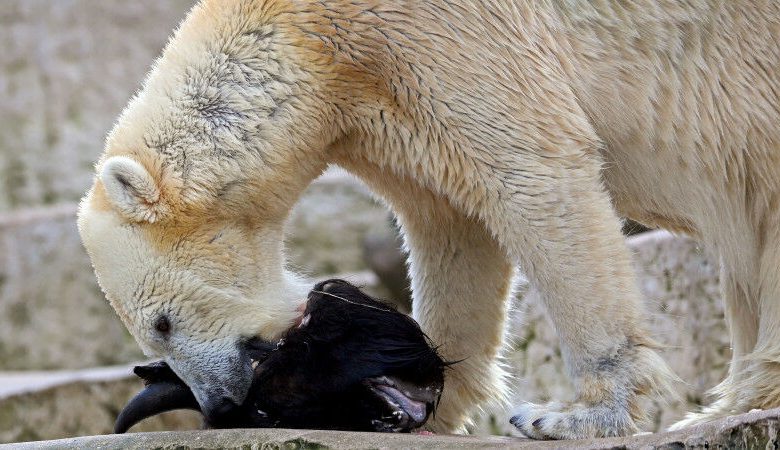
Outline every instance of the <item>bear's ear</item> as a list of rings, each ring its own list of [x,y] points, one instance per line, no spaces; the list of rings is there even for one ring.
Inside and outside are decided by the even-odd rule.
[[[103,164],[99,175],[108,198],[112,205],[126,218],[131,221],[153,223],[165,217],[170,210],[161,195],[160,187],[148,170],[139,163],[127,157],[119,156],[109,157]]]

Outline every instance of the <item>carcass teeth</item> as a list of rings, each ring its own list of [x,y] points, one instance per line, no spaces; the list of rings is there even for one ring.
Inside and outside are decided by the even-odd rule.
[[[257,368],[259,364],[259,361],[257,360],[252,360],[251,367],[252,365],[253,370]]]

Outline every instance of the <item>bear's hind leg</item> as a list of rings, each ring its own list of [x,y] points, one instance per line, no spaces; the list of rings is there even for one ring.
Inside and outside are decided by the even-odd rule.
[[[770,232],[758,239],[761,243],[759,255],[743,264],[756,269],[738,277],[724,268],[722,278],[727,320],[731,336],[733,355],[727,378],[712,391],[719,399],[700,412],[688,414],[685,419],[673,425],[673,430],[731,415],[748,412],[752,409],[768,409],[780,407],[780,251],[780,219],[764,228]],[[758,261],[757,267],[747,265],[754,260]],[[752,279],[755,283],[747,284]]]
[[[739,405],[740,392],[745,388],[752,389],[741,385],[747,377],[748,370],[751,365],[746,357],[754,350],[757,340],[758,324],[757,305],[750,304],[753,300],[746,285],[724,264],[721,270],[720,281],[725,304],[725,314],[731,337],[732,357],[727,377],[719,385],[712,389],[711,394],[718,398],[711,405],[704,407],[701,411],[688,413],[684,419],[672,425],[670,429],[678,429],[738,413],[742,409]]]
[[[747,383],[753,387],[752,395],[743,401],[748,402],[750,408],[768,409],[780,407],[780,220],[776,220],[772,229],[774,239],[764,238],[771,247],[765,247],[761,260],[760,278],[759,317],[758,337],[755,349],[748,358],[748,379]]]

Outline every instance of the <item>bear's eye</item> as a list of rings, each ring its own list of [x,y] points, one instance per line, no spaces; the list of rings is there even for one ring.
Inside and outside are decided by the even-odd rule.
[[[170,331],[170,323],[168,317],[163,315],[157,318],[154,325],[155,329],[162,334],[168,334]]]

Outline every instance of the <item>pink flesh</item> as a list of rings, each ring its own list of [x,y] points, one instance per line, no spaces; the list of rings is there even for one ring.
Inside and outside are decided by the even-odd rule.
[[[398,390],[393,387],[384,384],[376,385],[376,389],[384,393],[394,400],[416,422],[421,422],[425,420],[427,412],[425,403],[410,399]]]

